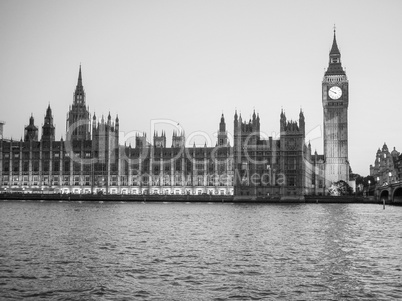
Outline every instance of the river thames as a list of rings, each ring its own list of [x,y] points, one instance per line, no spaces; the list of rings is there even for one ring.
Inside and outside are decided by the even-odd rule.
[[[402,297],[402,207],[387,206],[366,204],[283,204],[129,203],[4,201],[0,203],[0,300],[35,300],[39,299],[64,300],[391,300]]]

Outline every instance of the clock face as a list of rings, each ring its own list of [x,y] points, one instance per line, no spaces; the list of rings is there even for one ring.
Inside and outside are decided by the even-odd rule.
[[[342,90],[341,88],[337,86],[334,86],[329,89],[328,94],[331,99],[339,99],[342,95]]]

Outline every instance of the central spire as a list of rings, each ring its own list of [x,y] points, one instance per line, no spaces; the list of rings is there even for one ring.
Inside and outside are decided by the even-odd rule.
[[[81,63],[79,69],[79,73],[77,87],[79,86],[82,87],[82,78],[81,67]]]
[[[74,94],[74,104],[81,104],[85,105],[85,92],[82,83],[82,78],[81,65],[80,63],[79,71],[78,80],[76,88]]]
[[[87,107],[85,101],[85,92],[82,83],[82,78],[81,63],[79,69],[78,80],[76,88],[73,95],[73,103],[67,116],[66,128],[67,134],[67,139],[72,140],[90,140],[90,115]]]

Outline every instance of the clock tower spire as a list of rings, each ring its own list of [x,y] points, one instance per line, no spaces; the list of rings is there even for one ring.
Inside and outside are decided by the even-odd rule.
[[[326,184],[327,188],[332,183],[342,180],[348,182],[349,180],[348,141],[348,108],[349,100],[348,95],[349,85],[346,73],[341,64],[341,54],[339,50],[336,38],[336,32],[334,28],[333,44],[329,53],[329,64],[324,76],[322,83],[322,97],[324,124],[324,142],[325,174]]]
[[[345,75],[345,71],[343,69],[341,63],[341,54],[338,47],[336,39],[336,32],[334,28],[334,30],[333,42],[329,55],[329,64],[328,68],[325,73],[325,75]]]

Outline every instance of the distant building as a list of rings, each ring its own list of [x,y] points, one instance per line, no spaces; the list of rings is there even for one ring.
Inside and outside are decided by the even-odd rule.
[[[234,120],[234,189],[235,195],[242,196],[298,196],[306,194],[310,194],[314,192],[313,176],[314,172],[311,157],[311,145],[305,146],[305,127],[304,114],[300,110],[299,119],[299,123],[292,121],[287,121],[285,114],[282,110],[280,118],[280,139],[274,139],[270,137],[266,140],[262,139],[260,133],[260,117],[254,113],[251,120],[243,122],[242,117],[235,113]]]
[[[233,195],[243,197],[297,197],[308,194],[325,194],[331,183],[341,180],[349,181],[347,120],[348,98],[348,81],[341,65],[340,54],[334,33],[333,45],[329,55],[329,65],[322,82],[322,99],[324,115],[324,154],[311,153],[311,145],[305,141],[305,117],[301,109],[297,121],[288,120],[284,111],[279,115],[280,137],[262,137],[259,114],[254,113],[248,122],[235,112],[233,146],[230,145],[224,114],[220,117],[216,146],[187,147],[183,131],[173,131],[171,147],[167,147],[166,132],[154,133],[152,141],[147,141],[146,133],[135,136],[135,147],[119,144],[119,117],[112,119],[111,115],[91,118],[88,108],[82,78],[81,65],[79,69],[78,80],[66,121],[66,140],[56,141],[51,106],[47,107],[40,141],[33,115],[29,120],[29,125],[25,126],[24,141],[0,140],[0,191],[40,192],[47,191],[67,193],[145,194]]]
[[[82,81],[81,66],[74,95],[73,103],[67,115],[66,141],[55,141],[55,130],[51,107],[47,108],[42,129],[42,137],[38,140],[38,128],[34,123],[34,117],[30,117],[29,124],[25,128],[24,141],[0,140],[0,183],[2,191],[37,192],[85,193],[126,194],[214,194],[229,195],[233,194],[233,164],[232,149],[229,144],[223,113],[219,125],[217,147],[185,147],[184,133],[174,132],[172,138],[172,147],[166,147],[166,133],[162,132],[160,136],[155,131],[153,144],[148,142],[145,135],[136,135],[136,147],[119,145],[119,118],[111,119],[110,112],[106,119],[102,116],[99,121],[94,113],[91,124],[85,97]]]
[[[377,186],[385,186],[401,180],[402,178],[402,156],[395,148],[390,152],[385,142],[381,149],[379,148],[376,154],[376,158],[373,165],[370,165],[370,176],[374,177]]]

